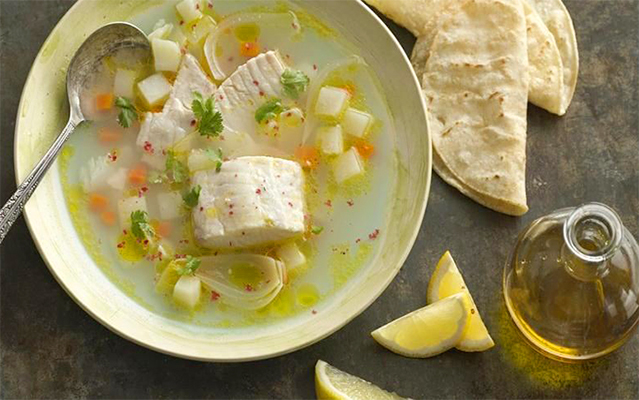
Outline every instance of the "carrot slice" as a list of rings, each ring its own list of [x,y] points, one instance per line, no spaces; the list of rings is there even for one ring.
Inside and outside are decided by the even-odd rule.
[[[98,94],[96,97],[96,107],[98,111],[105,111],[110,110],[113,106],[114,101],[114,97],[112,93],[101,93],[103,94]]]
[[[107,197],[101,194],[97,193],[91,193],[88,198],[89,207],[92,211],[97,212],[103,211],[107,208],[109,203]]]
[[[108,226],[112,226],[115,224],[116,220],[116,216],[114,212],[110,211],[105,211],[100,214],[100,218],[103,223]]]
[[[143,186],[146,182],[147,172],[146,168],[144,164],[138,164],[129,171],[128,175],[128,179],[131,184],[137,186]]]
[[[311,146],[299,146],[295,151],[295,157],[299,160],[302,165],[302,167],[312,169],[316,168],[319,163],[319,154],[316,148]]]
[[[374,153],[375,152],[375,148],[372,144],[362,141],[361,141],[357,143],[356,142],[355,146],[359,154],[366,159],[370,158]]]
[[[171,223],[168,221],[158,221],[155,225],[154,227],[158,235],[165,238],[169,236],[170,236],[172,229]]]
[[[254,57],[258,55],[260,51],[259,46],[256,42],[244,42],[240,44],[240,54],[246,57]]]
[[[110,144],[119,141],[122,137],[122,130],[115,128],[104,127],[99,129],[98,134],[98,138],[101,144]]]

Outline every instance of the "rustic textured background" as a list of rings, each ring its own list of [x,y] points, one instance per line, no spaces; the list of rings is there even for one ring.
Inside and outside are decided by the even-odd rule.
[[[581,56],[580,78],[575,98],[566,116],[559,118],[529,106],[528,175],[529,213],[522,218],[511,218],[480,207],[435,177],[425,218],[417,242],[405,266],[384,294],[366,311],[337,333],[317,344],[293,354],[265,361],[229,365],[200,363],[173,358],[147,350],[122,339],[93,320],[69,298],[47,270],[30,237],[24,221],[20,220],[0,248],[0,397],[9,398],[105,397],[109,398],[313,398],[313,365],[319,358],[401,394],[417,398],[639,398],[639,334],[618,352],[594,362],[568,366],[540,357],[521,341],[506,314],[501,295],[501,270],[518,232],[531,220],[554,209],[597,200],[617,208],[629,230],[637,237],[639,208],[638,57],[639,2],[632,0],[565,0],[575,22]],[[427,280],[440,254],[450,248],[463,272],[498,346],[482,354],[466,354],[454,350],[429,360],[413,360],[400,357],[381,348],[368,336],[370,331],[391,319],[423,305]],[[32,61],[45,38],[74,1],[0,1],[0,201],[4,202],[15,189],[12,152],[14,121],[20,94]],[[405,30],[388,23],[408,52],[415,41]]]

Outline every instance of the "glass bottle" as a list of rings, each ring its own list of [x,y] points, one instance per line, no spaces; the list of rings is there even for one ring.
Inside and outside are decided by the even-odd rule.
[[[636,241],[622,223],[616,212],[604,204],[589,203],[578,207],[558,210],[531,223],[520,235],[517,243],[505,267],[503,279],[504,296],[508,311],[522,334],[532,346],[546,356],[564,361],[575,361],[591,359],[604,355],[620,347],[630,336],[639,322],[639,249]]]

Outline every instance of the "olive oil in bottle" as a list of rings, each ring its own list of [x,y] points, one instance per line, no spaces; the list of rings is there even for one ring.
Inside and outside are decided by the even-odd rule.
[[[617,214],[607,206],[597,203],[589,203],[576,208],[562,209],[535,221],[522,232],[504,270],[504,295],[508,311],[522,334],[532,346],[546,356],[564,361],[575,361],[591,359],[609,353],[623,344],[633,332],[639,321],[639,247],[630,233],[622,224]]]

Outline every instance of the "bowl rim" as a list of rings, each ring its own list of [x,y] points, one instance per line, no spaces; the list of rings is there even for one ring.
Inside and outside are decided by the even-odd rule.
[[[184,359],[208,362],[245,362],[272,358],[291,353],[310,346],[328,337],[346,325],[368,308],[372,303],[378,299],[394,279],[410,254],[419,233],[424,217],[430,192],[432,177],[432,136],[426,131],[426,139],[429,150],[426,165],[426,179],[424,197],[419,212],[419,223],[415,224],[397,264],[374,295],[362,302],[342,318],[333,322],[321,332],[310,337],[305,338],[292,346],[274,350],[269,350],[249,356],[218,358],[178,352],[154,343],[152,339],[142,340],[114,325],[113,322],[95,312],[76,296],[74,292],[59,275],[54,264],[42,247],[41,240],[47,240],[46,232],[39,229],[36,222],[32,219],[28,207],[23,211],[24,218],[30,234],[36,247],[48,269],[58,283],[74,302],[96,321],[117,335],[142,347],[164,354]],[[35,67],[51,37],[63,26],[72,13],[87,0],[77,0],[55,25],[41,46],[32,63],[21,93],[15,119],[13,156],[16,185],[20,184],[26,177],[30,171],[21,173],[21,157],[19,157],[18,140],[20,128],[20,114],[27,100],[25,90],[28,84],[33,78]],[[378,15],[360,0],[350,0],[363,9],[372,22],[388,36],[401,57],[394,62],[402,63],[408,68],[415,87],[421,91],[418,79],[412,67],[409,59],[396,37]],[[427,123],[428,113],[424,97],[419,95],[420,102]]]

